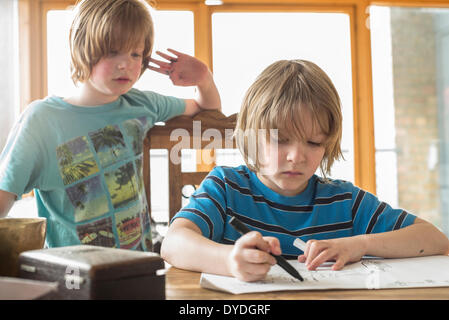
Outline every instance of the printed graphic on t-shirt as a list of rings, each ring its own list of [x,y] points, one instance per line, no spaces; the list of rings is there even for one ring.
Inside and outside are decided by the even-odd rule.
[[[142,168],[143,160],[142,155],[137,159],[136,158],[135,163],[137,172],[142,172]],[[142,193],[144,188],[144,184],[142,175],[136,175],[138,176],[137,180],[139,193]],[[146,199],[145,202],[146,204]]]
[[[73,219],[77,226],[77,232],[81,243],[111,247],[152,249],[151,231],[142,175],[142,144],[144,137],[147,119],[143,118],[126,120],[120,125],[110,125],[90,132],[85,136],[78,137],[58,146],[56,151],[58,160],[60,174],[66,187],[66,193],[73,207]]]
[[[112,171],[105,173],[105,177],[106,183],[114,208],[118,208],[126,206],[129,202],[137,200],[138,196],[138,187],[134,169],[132,162],[130,162]]]
[[[108,247],[116,247],[114,235],[112,229],[112,221],[110,217],[108,217],[103,219],[90,223],[77,226],[77,230],[78,236],[82,244],[94,245]]]
[[[141,213],[141,217],[143,233],[143,237],[146,249],[149,251],[153,250],[152,249],[152,238],[150,220],[148,209],[145,205],[144,209]]]
[[[68,185],[91,175],[99,171],[93,155],[88,146],[87,138],[83,136],[74,139],[57,147],[56,151],[59,169],[64,185]]]
[[[115,218],[117,231],[120,243],[120,248],[128,249],[134,247],[141,239],[141,232],[140,211],[139,213],[140,206],[136,205],[126,210],[119,212],[115,214]]]
[[[67,194],[74,207],[75,222],[91,219],[102,215],[108,212],[108,201],[103,187],[101,183],[100,176],[96,176],[66,189]]]
[[[122,133],[117,125],[110,125],[93,132],[89,133],[89,137],[90,137],[92,141],[101,165],[104,168],[119,161],[124,159],[128,156],[126,147]]]
[[[132,119],[124,121],[123,125],[125,133],[129,138],[130,141],[132,141],[132,148],[135,155],[141,154],[143,146],[142,142],[144,139],[145,130],[144,129],[148,120],[144,117],[140,118]]]

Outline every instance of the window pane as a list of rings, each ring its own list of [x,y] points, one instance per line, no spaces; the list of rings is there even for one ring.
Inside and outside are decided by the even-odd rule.
[[[339,93],[343,104],[343,137],[342,146],[346,161],[341,161],[335,164],[332,173],[332,177],[353,181],[354,176],[353,155],[353,116],[350,31],[349,17],[345,14],[335,13],[273,13],[216,13],[212,15],[213,63],[214,76],[222,98],[223,112],[228,115],[239,111],[244,94],[255,78],[265,67],[277,60],[284,59],[304,59],[312,61],[319,65],[331,78]]]
[[[47,12],[47,72],[48,76],[47,80],[48,88],[48,94],[66,97],[71,96],[76,92],[76,88],[71,80],[70,69],[69,33],[72,17],[72,10],[52,10]]]
[[[378,195],[393,204],[403,208],[435,224],[448,234],[449,196],[449,66],[447,58],[449,54],[449,9],[440,9],[385,7],[372,7],[370,13],[372,48],[374,103],[376,154],[377,188]]]
[[[190,55],[194,55],[194,30],[193,13],[190,11],[161,11],[151,10],[155,29],[155,42],[153,50],[152,57],[158,60],[165,60],[154,52],[159,51],[173,55],[166,50],[170,48]],[[135,87],[142,90],[150,90],[159,93],[184,98],[190,98],[194,97],[194,87],[184,87],[174,86],[166,75],[159,74],[148,69],[136,84]]]

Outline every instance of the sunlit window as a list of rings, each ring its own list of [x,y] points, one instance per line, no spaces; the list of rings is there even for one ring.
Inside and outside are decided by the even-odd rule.
[[[375,129],[376,152],[377,194],[390,203],[403,208],[433,223],[449,234],[449,70],[449,9],[384,7],[372,7],[370,13],[372,49]]]
[[[71,79],[70,71],[69,33],[72,14],[71,10],[52,10],[47,12],[47,80],[48,94],[52,95],[52,94],[65,97],[73,95],[76,89]]]
[[[0,153],[3,148],[7,140],[8,134],[19,114],[19,80],[18,76],[19,72],[18,57],[18,24],[17,5],[18,1],[4,1],[0,2],[0,30],[1,34],[0,49],[0,68],[2,71],[2,76],[0,79],[0,104],[1,108],[0,125]]]
[[[152,10],[151,12],[155,28],[155,42],[152,57],[159,60],[165,60],[157,55],[155,51],[161,51],[170,55],[173,55],[167,51],[167,48],[176,49],[174,50],[194,56],[194,38],[193,13],[189,11],[160,11]],[[144,90],[151,90],[162,94],[185,98],[190,98],[194,97],[194,87],[186,87],[174,86],[166,75],[159,74],[148,69],[136,84],[135,87]]]

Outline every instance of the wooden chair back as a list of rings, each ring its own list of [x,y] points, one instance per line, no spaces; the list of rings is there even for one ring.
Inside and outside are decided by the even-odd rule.
[[[151,200],[150,149],[164,149],[168,150],[168,170],[169,192],[169,222],[181,208],[182,204],[182,188],[186,185],[199,185],[213,167],[213,163],[208,165],[201,164],[196,166],[202,171],[196,172],[182,172],[181,167],[181,150],[188,149],[202,150],[204,159],[204,151],[208,150],[213,153],[217,149],[236,149],[235,139],[233,137],[233,132],[235,128],[237,113],[227,117],[219,111],[202,111],[193,117],[185,116],[180,116],[173,118],[161,125],[156,125],[148,131],[143,146],[143,170],[145,191],[148,203],[148,208],[151,216]]]

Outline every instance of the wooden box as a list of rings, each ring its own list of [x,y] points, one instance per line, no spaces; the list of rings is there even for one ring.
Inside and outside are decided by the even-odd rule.
[[[72,246],[28,251],[21,253],[19,257],[19,277],[28,279],[58,282],[58,291],[50,299],[165,299],[165,276],[163,259],[157,254],[152,253],[85,245]]]

